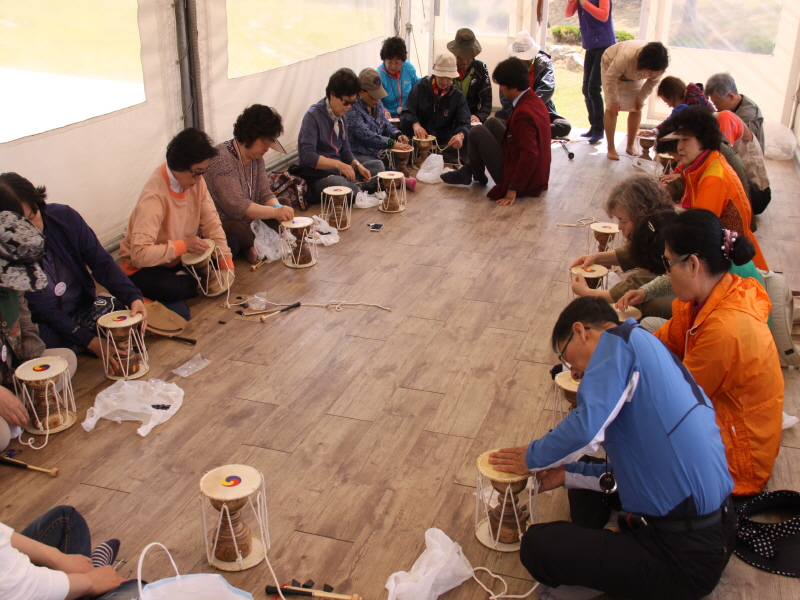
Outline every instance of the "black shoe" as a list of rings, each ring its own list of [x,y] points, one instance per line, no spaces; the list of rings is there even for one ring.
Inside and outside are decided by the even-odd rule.
[[[472,181],[472,173],[470,165],[464,165],[456,170],[442,173],[441,177],[442,181],[451,185],[469,185]]]
[[[475,182],[482,186],[486,186],[488,183],[488,178],[485,173],[483,173],[477,174],[477,173],[472,176]]]
[[[589,138],[593,136],[593,132],[591,129],[581,134],[580,133],[580,137]]]
[[[595,144],[599,144],[604,138],[604,134],[602,133],[595,133],[589,138],[588,143],[593,145]]]

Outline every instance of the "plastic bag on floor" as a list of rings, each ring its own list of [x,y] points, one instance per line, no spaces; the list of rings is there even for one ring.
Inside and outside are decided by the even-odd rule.
[[[203,359],[199,353],[187,362],[172,371],[175,374],[181,377],[186,378],[204,368],[211,362],[211,360]]]
[[[425,183],[433,184],[442,182],[440,175],[444,172],[444,160],[442,156],[438,154],[431,154],[425,159],[416,176],[416,179]]]
[[[86,419],[81,425],[87,432],[92,430],[101,417],[121,423],[123,421],[142,421],[142,426],[136,431],[142,436],[147,435],[156,425],[166,422],[175,414],[182,404],[184,391],[174,383],[170,383],[157,379],[146,381],[130,381],[120,380],[97,395],[94,406],[88,409]]]
[[[255,236],[254,245],[259,261],[263,260],[269,263],[282,258],[280,238],[279,234],[269,227],[261,219],[254,219],[251,223],[251,228]]]
[[[339,242],[339,233],[337,229],[329,224],[328,221],[323,219],[317,215],[313,215],[314,225],[314,233],[312,242],[316,244],[321,244],[324,246],[329,246]]]
[[[789,128],[778,122],[765,119],[763,123],[763,127],[765,146],[763,154],[767,158],[775,160],[790,160],[794,155],[795,150],[798,145],[798,141],[793,132]]]
[[[444,532],[437,528],[431,528],[425,532],[426,549],[413,565],[410,572],[396,572],[390,576],[385,586],[389,593],[388,600],[433,600],[472,577],[472,568],[459,545],[451,540]]]
[[[364,209],[374,207],[380,204],[384,200],[386,196],[385,192],[381,191],[374,194],[369,194],[362,190],[357,193],[355,202],[354,204],[356,208]]]
[[[783,416],[782,423],[782,429],[787,429],[792,427],[797,424],[800,420],[796,417],[783,412],[782,415]]]

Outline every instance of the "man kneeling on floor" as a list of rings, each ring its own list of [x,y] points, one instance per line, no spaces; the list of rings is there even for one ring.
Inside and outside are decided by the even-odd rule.
[[[487,169],[496,184],[487,195],[501,205],[512,205],[518,196],[538,196],[548,188],[551,158],[550,143],[551,137],[548,111],[542,99],[530,89],[527,68],[520,59],[513,57],[500,62],[491,75],[503,94],[513,104],[507,123],[491,116],[484,124],[473,127],[470,133],[469,163],[455,171],[443,173],[440,178],[448,184],[469,185],[473,179],[484,186],[488,181],[485,173]]]
[[[620,324],[613,308],[602,299],[585,297],[574,300],[559,316],[552,335],[552,347],[574,378],[581,378],[576,407],[554,430],[525,447],[501,449],[489,457],[496,470],[522,474],[535,470],[542,490],[567,487],[572,523],[562,521],[532,525],[522,539],[520,560],[537,581],[539,598],[592,598],[605,592],[632,600],[696,600],[710,593],[717,584],[734,547],[736,518],[728,497],[733,487],[711,402],[678,359],[632,319]],[[604,444],[605,458],[580,457]],[[620,511],[615,519],[610,519],[613,507]]]

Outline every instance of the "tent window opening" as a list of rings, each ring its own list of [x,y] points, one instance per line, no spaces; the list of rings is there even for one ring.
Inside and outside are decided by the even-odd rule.
[[[25,0],[0,0],[0,96],[0,143],[51,130],[142,103],[145,99],[136,0]]]
[[[673,0],[669,31],[669,46],[712,50],[751,54],[772,55],[774,50],[780,17],[782,0]]]
[[[386,26],[383,0],[305,0],[301,3],[257,0],[227,0],[228,64],[228,78],[233,79],[289,65],[327,53],[385,36]],[[379,57],[375,55],[375,64],[379,63]]]
[[[496,36],[507,37],[509,33],[510,4],[508,0],[447,0],[446,31],[454,34],[459,28],[470,28],[478,35]]]

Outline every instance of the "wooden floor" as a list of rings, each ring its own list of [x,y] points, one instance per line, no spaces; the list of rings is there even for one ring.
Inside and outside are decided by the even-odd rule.
[[[141,439],[136,424],[101,420],[90,434],[78,426],[53,437],[45,450],[26,450],[17,458],[61,470],[59,478],[11,469],[0,470],[3,490],[0,521],[19,529],[53,504],[73,504],[89,519],[95,543],[114,536],[121,539],[122,576],[134,577],[140,550],[154,540],[168,545],[183,573],[207,571],[200,530],[198,483],[205,471],[228,463],[246,463],[266,475],[273,565],[281,581],[313,579],[370,600],[388,597],[383,585],[392,572],[409,569],[424,548],[424,531],[437,526],[461,545],[470,563],[504,575],[511,593],[525,593],[532,582],[515,554],[499,554],[480,545],[474,535],[476,456],[491,448],[524,444],[548,431],[552,421],[549,368],[557,359],[547,346],[551,327],[567,300],[567,262],[587,250],[586,230],[556,227],[588,215],[605,218],[601,207],[611,186],[633,171],[629,158],[611,163],[600,148],[573,141],[574,161],[554,147],[550,188],[543,198],[519,200],[513,207],[500,207],[485,198],[483,189],[420,184],[402,215],[354,209],[354,224],[334,247],[322,248],[317,266],[299,271],[274,263],[252,273],[239,261],[234,297],[265,291],[273,302],[319,303],[334,300],[381,303],[393,312],[363,307],[338,312],[306,306],[264,324],[220,306],[220,299],[195,300],[187,336],[200,339],[196,347],[148,337],[152,377],[174,381],[186,391],[184,405],[172,419]],[[792,163],[768,163],[774,198],[756,233],[771,268],[785,272],[793,289],[800,289],[800,182]],[[790,600],[800,597],[800,581],[756,571],[734,557],[712,598]],[[786,432],[770,487],[800,489],[800,426]],[[112,383],[103,377],[99,360],[83,356],[74,382],[81,422],[98,392]],[[226,578],[261,599],[271,578],[265,565]],[[568,517],[564,490],[544,496],[539,514],[543,521]],[[786,372],[786,412],[800,415],[800,373]],[[198,352],[213,362],[205,369],[183,380],[170,372]],[[487,595],[471,580],[442,597],[446,600],[482,599]],[[156,554],[146,562],[144,577],[151,580],[170,575],[167,560]],[[366,222],[385,222],[383,231],[371,234]]]

